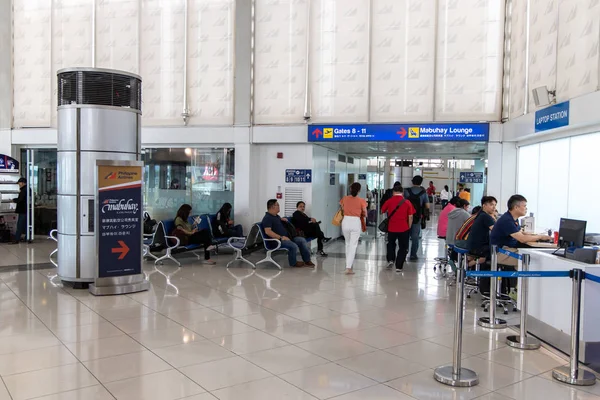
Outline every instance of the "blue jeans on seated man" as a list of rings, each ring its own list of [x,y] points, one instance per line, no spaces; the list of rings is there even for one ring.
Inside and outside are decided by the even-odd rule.
[[[288,257],[289,265],[293,266],[297,264],[297,252],[299,251],[304,262],[308,262],[311,261],[311,256],[309,248],[305,238],[301,237],[296,237],[291,240],[281,240],[281,248],[288,249]]]

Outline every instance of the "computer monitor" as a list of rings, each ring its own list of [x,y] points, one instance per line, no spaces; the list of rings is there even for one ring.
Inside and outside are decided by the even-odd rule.
[[[575,220],[571,219],[561,218],[560,222],[559,233],[559,247],[576,247],[580,248],[584,246],[585,236],[586,227],[587,223],[586,221]]]

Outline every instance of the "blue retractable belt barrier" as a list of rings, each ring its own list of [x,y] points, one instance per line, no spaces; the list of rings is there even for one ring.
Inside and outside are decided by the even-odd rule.
[[[517,260],[522,260],[522,255],[517,253],[512,252],[501,248],[498,248],[497,252],[503,254],[504,254],[512,258],[519,259]]]
[[[570,277],[570,271],[467,271],[466,274],[467,277],[474,277],[485,278],[498,277],[507,278],[530,277]]]
[[[597,283],[600,283],[600,277],[587,273],[585,273],[585,278],[586,280],[590,280]]]

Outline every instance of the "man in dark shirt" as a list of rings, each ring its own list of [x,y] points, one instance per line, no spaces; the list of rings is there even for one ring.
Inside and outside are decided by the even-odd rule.
[[[316,265],[311,262],[311,255],[305,238],[298,236],[291,238],[288,236],[290,235],[284,225],[284,221],[279,216],[280,206],[276,199],[270,199],[267,203],[268,210],[263,218],[262,222],[266,235],[273,239],[278,239],[281,243],[281,248],[288,250],[288,260],[291,267],[313,267]],[[299,251],[304,262],[297,262],[297,255]]]
[[[508,211],[499,218],[490,234],[491,244],[507,250],[515,252],[517,248],[532,242],[541,241],[552,241],[551,236],[530,234],[522,232],[518,218],[527,215],[527,200],[522,195],[512,195],[507,203]],[[504,265],[517,266],[518,260],[503,254],[498,254],[498,263]]]
[[[27,227],[27,180],[24,178],[19,178],[18,183],[20,190],[19,194],[17,198],[12,201],[16,203],[15,213],[19,215],[18,216],[16,232],[14,244],[18,244],[21,240],[22,234],[26,233]]]
[[[305,213],[306,207],[305,203],[302,201],[297,202],[297,208],[292,217],[292,222],[297,230],[303,231],[305,237],[317,237],[318,253],[321,256],[325,257],[328,255],[324,251],[324,243],[328,242],[332,238],[326,238],[315,218],[311,218]]]
[[[484,196],[481,201],[482,205],[482,211],[477,216],[473,223],[467,242],[467,248],[471,254],[477,255],[488,260],[490,257],[490,232],[494,226],[495,220],[492,216],[494,213],[496,208],[497,202],[496,198],[489,196]]]

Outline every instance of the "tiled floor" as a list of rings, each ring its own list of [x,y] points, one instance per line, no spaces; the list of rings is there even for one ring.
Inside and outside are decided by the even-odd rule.
[[[198,264],[192,258],[184,259],[183,267],[143,265],[153,287],[148,292],[116,297],[92,297],[88,292],[66,288],[53,277],[55,269],[0,268],[0,400],[13,399],[75,400],[80,399],[221,400],[296,400],[323,399],[352,400],[375,399],[387,400],[434,399],[529,400],[600,399],[599,387],[573,388],[552,381],[550,370],[566,362],[545,350],[524,353],[504,346],[507,330],[491,333],[475,325],[482,312],[477,299],[468,300],[465,318],[463,365],[480,373],[480,385],[463,390],[438,384],[432,377],[434,367],[451,362],[455,291],[433,273],[431,260],[440,253],[440,242],[427,231],[421,261],[408,264],[402,274],[384,270],[384,239],[365,238],[360,245],[355,276],[343,276],[343,255],[317,259],[317,269],[278,270],[262,266],[254,272],[241,264],[228,269],[223,268],[232,255],[217,255],[218,265],[211,267]],[[6,265],[45,263],[54,244],[40,240],[35,245],[0,246],[0,262]],[[333,242],[327,249],[332,254],[343,254],[343,242]]]

